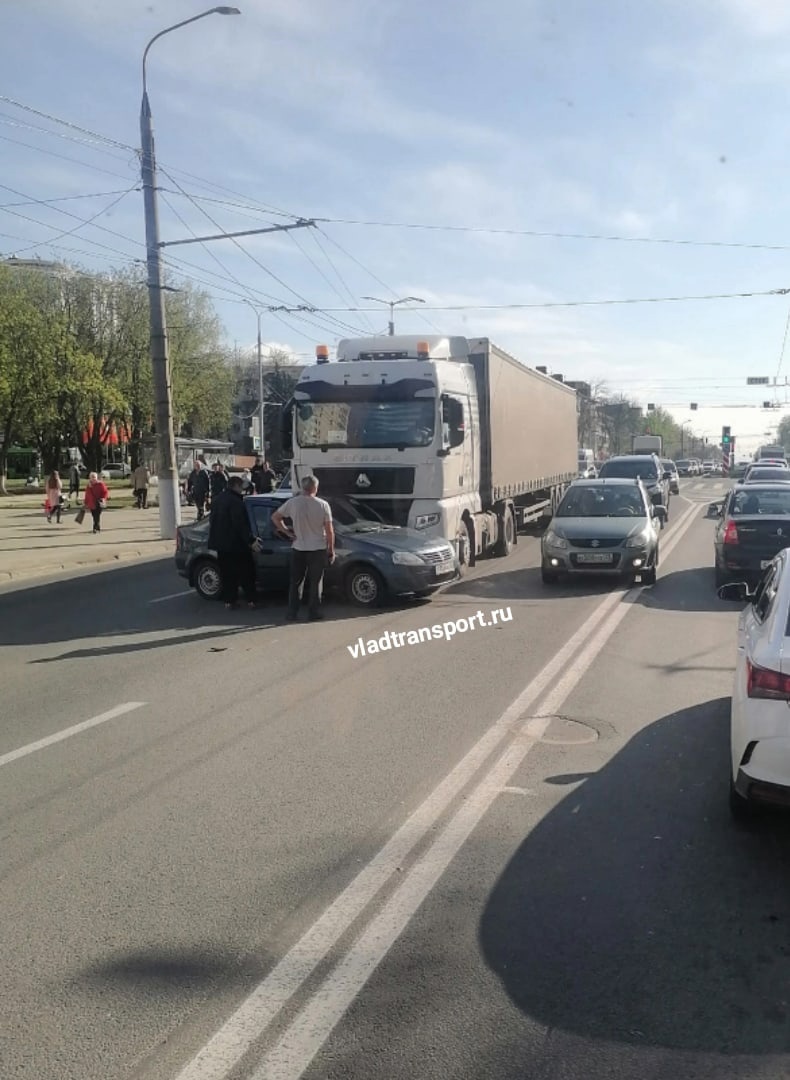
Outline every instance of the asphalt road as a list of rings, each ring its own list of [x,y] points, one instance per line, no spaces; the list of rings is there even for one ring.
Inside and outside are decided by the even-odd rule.
[[[323,624],[286,625],[281,599],[260,611],[228,613],[185,592],[168,559],[0,593],[0,1075],[45,1080],[235,1080],[413,1078],[777,1078],[790,1074],[790,826],[778,818],[747,832],[732,826],[727,813],[727,723],[737,610],[713,595],[711,534],[703,507],[720,483],[691,481],[673,506],[656,587],[629,591],[590,581],[548,590],[539,583],[537,540],[524,536],[508,560],[489,560],[435,599],[361,616],[337,605]],[[510,607],[509,622],[354,660],[350,643]]]

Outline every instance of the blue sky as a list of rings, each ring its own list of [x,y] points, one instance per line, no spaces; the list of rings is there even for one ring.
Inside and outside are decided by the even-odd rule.
[[[207,284],[231,341],[246,347],[255,339],[255,318],[240,299],[331,308],[355,306],[363,295],[424,297],[432,307],[519,304],[763,291],[790,286],[790,150],[786,120],[790,66],[790,9],[775,0],[661,0],[648,5],[616,0],[439,0],[372,5],[361,0],[239,0],[241,17],[213,16],[163,39],[150,52],[149,83],[166,201],[161,207],[163,239],[218,231],[237,230],[283,220],[265,208],[318,217],[621,236],[618,242],[322,223],[320,231],[230,241],[172,249],[168,255],[191,263],[180,270]],[[719,424],[720,404],[759,404],[767,392],[745,386],[747,374],[790,376],[790,357],[779,367],[790,297],[616,306],[400,313],[398,329],[487,335],[530,364],[545,364],[569,378],[594,380],[688,415],[687,402],[700,402],[697,424]],[[137,164],[132,150],[92,142],[80,133],[1,101],[0,252],[74,259],[104,269],[142,256],[142,196],[135,189]],[[203,10],[201,3],[79,0],[6,0],[0,54],[0,94],[136,147],[141,53],[147,39],[164,27]],[[311,316],[320,325],[263,315],[264,339],[302,353],[349,334],[326,316]],[[627,242],[638,237],[789,246],[779,250]],[[386,327],[385,314],[335,313],[335,318],[362,329]],[[9,202],[117,192],[45,206],[8,206]],[[91,225],[80,224],[120,199]]]

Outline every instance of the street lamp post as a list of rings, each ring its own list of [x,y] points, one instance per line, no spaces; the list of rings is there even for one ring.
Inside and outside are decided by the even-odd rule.
[[[399,305],[409,302],[426,303],[423,299],[418,297],[412,296],[405,297],[397,300],[386,300],[365,295],[362,299],[384,304],[389,306],[390,310],[390,318],[388,326],[388,332],[389,336],[394,336],[395,331],[394,324],[394,308]]]
[[[259,394],[258,398],[259,426],[259,434],[260,442],[259,451],[261,456],[265,457],[264,417],[264,384],[262,350],[261,311],[253,305],[250,301],[246,301],[252,310],[255,312],[257,321],[257,354],[258,384]]]
[[[166,34],[212,14],[240,14],[238,9],[224,6],[213,8],[169,27],[155,35],[147,44],[142,57],[142,84],[143,88],[140,117],[141,151],[141,178],[143,186],[147,259],[147,284],[149,293],[150,347],[154,393],[160,526],[162,539],[174,539],[180,520],[180,506],[172,409],[172,395],[166,321],[157,199],[157,178],[152,115],[147,91],[146,64],[148,53],[153,43]]]
[[[689,420],[681,423],[680,427],[681,445],[681,458],[684,458],[685,438],[684,440],[685,432],[685,426],[692,422]]]

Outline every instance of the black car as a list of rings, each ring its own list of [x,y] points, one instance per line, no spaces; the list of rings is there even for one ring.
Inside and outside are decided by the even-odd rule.
[[[634,480],[638,478],[644,486],[652,503],[656,505],[663,505],[667,511],[666,519],[667,521],[670,501],[670,474],[663,466],[659,458],[652,453],[642,455],[627,455],[612,457],[602,464],[599,470],[599,478],[622,478]]]
[[[662,459],[661,462],[665,472],[669,474],[669,485],[671,494],[679,494],[679,472],[675,462],[669,459]]]
[[[451,545],[443,539],[427,538],[421,532],[385,524],[375,512],[352,499],[329,497],[335,528],[335,562],[326,569],[323,587],[339,591],[352,603],[361,607],[376,607],[387,598],[407,595],[426,597],[458,576],[459,566]],[[262,550],[255,556],[258,590],[263,591],[284,590],[288,588],[291,542],[275,530],[271,522],[272,513],[292,495],[290,491],[248,497],[244,500],[253,533],[262,540]],[[177,534],[175,562],[178,571],[205,599],[220,599],[222,584],[216,555],[208,549],[209,522],[207,518],[198,523],[179,527]]]
[[[768,482],[790,482],[790,468],[784,467],[777,465],[761,465],[758,463],[749,467],[744,474],[743,479],[743,484],[750,484]]]
[[[737,484],[724,500],[714,538],[715,576],[717,588],[733,580],[755,582],[777,553],[790,545],[790,483],[764,483]]]

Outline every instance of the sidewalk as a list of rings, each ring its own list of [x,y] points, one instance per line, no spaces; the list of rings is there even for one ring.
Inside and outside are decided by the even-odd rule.
[[[75,510],[63,513],[61,525],[47,523],[39,496],[29,496],[29,508],[9,508],[0,500],[0,584],[105,564],[157,556],[173,555],[176,541],[159,539],[159,508],[153,507],[139,511],[130,507],[107,509],[103,515],[101,534],[92,535],[90,514],[81,527],[75,523]],[[183,508],[184,521],[192,521],[196,513],[192,508]]]

